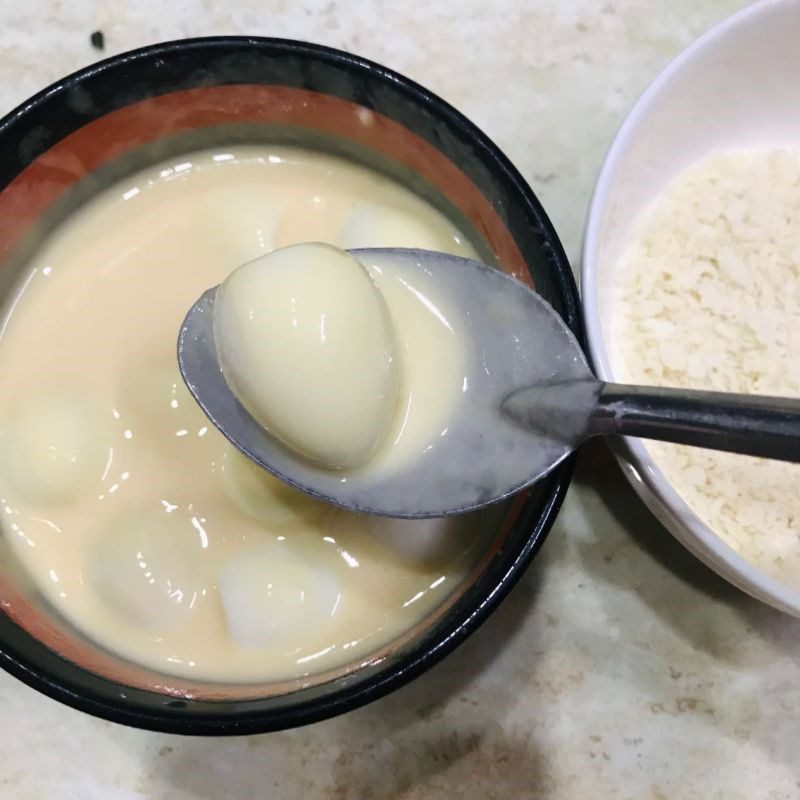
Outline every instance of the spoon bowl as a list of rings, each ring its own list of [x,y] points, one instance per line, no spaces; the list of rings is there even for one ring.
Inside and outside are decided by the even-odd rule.
[[[555,380],[574,382],[593,378],[580,344],[560,317],[538,294],[504,273],[473,260],[421,250],[387,248],[350,251],[371,271],[390,261],[394,270],[412,277],[422,269],[445,286],[458,318],[450,321],[470,356],[463,377],[461,399],[449,424],[424,451],[392,471],[384,473],[363,468],[348,472],[319,469],[280,443],[252,418],[227,385],[219,364],[213,333],[215,288],[206,291],[191,308],[181,328],[178,341],[178,364],[188,388],[214,425],[246,456],[287,483],[326,501],[358,511],[394,517],[419,518],[463,513],[501,500],[529,486],[559,464],[573,450],[576,443],[522,427],[501,411],[501,404],[510,391]]]

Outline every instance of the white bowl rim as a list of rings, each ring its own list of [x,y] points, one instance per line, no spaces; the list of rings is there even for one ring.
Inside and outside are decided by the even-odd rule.
[[[668,63],[637,100],[619,128],[606,155],[592,194],[585,228],[580,271],[580,288],[588,347],[598,377],[611,382],[614,378],[602,335],[598,302],[597,263],[602,215],[608,199],[613,175],[632,135],[671,80],[690,66],[695,57],[708,46],[724,38],[733,30],[748,24],[752,19],[781,6],[794,4],[797,0],[762,0],[742,9],[713,26]],[[701,520],[671,485],[640,439],[625,437],[616,451],[626,476],[642,499],[680,541],[709,566],[742,590],[773,606],[796,616],[800,616],[800,593],[771,577],[742,556]]]

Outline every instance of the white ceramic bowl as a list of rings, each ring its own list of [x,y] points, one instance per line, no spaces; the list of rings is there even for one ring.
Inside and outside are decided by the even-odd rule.
[[[589,348],[599,377],[610,382],[616,378],[608,347],[612,310],[610,292],[615,266],[628,242],[639,214],[674,177],[696,159],[722,149],[757,145],[800,146],[800,0],[767,0],[744,9],[706,33],[668,65],[637,102],[617,134],[604,163],[591,202],[584,243],[581,285]],[[793,615],[800,616],[800,594],[775,580],[734,551],[697,517],[668,482],[639,439],[625,439],[616,450],[629,481],[659,519],[689,549],[715,571],[749,594]]]

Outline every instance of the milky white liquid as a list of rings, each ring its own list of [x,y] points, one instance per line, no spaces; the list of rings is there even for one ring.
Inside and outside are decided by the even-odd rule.
[[[112,651],[163,672],[214,680],[258,681],[303,676],[361,661],[435,610],[479,559],[485,546],[478,532],[489,528],[484,517],[408,522],[354,516],[298,495],[240,457],[210,425],[183,386],[176,366],[175,341],[184,313],[204,290],[221,282],[236,267],[278,246],[315,239],[342,247],[418,246],[474,256],[445,218],[407,190],[370,171],[331,157],[288,148],[239,147],[184,156],[124,180],[75,214],[37,253],[0,336],[0,489],[3,533],[40,592],[84,633]],[[447,422],[449,386],[459,384],[458,348],[432,313],[426,314],[412,293],[396,287],[395,305],[406,304],[421,321],[407,343],[405,357],[420,390],[406,399],[400,421],[415,447],[428,431]]]

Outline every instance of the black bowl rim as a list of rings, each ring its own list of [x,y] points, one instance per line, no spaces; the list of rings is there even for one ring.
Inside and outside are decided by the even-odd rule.
[[[76,692],[37,665],[6,649],[0,650],[0,666],[28,686],[68,706],[103,719],[153,731],[190,735],[246,735],[301,726],[346,713],[377,699],[409,682],[448,655],[483,623],[515,585],[543,543],[564,500],[574,468],[575,456],[569,458],[545,479],[543,507],[537,511],[527,508],[516,523],[531,528],[525,544],[491,592],[466,618],[458,619],[446,637],[422,652],[413,653],[410,659],[399,659],[364,682],[345,686],[318,700],[282,709],[279,723],[260,712],[184,716],[178,710],[165,707],[142,711],[121,700],[116,704],[85,692]],[[577,286],[564,249],[544,209],[516,167],[479,128],[447,102],[402,74],[365,58],[329,46],[285,38],[241,36],[212,36],[172,40],[131,50],[96,62],[67,76],[32,96],[0,119],[0,139],[9,127],[46,101],[66,92],[84,80],[138,59],[154,59],[171,52],[231,46],[250,47],[266,53],[289,53],[304,55],[367,72],[375,78],[394,84],[467,137],[488,156],[500,176],[525,200],[526,212],[537,220],[554,270],[553,278],[564,305],[564,319],[584,346],[584,333]]]

